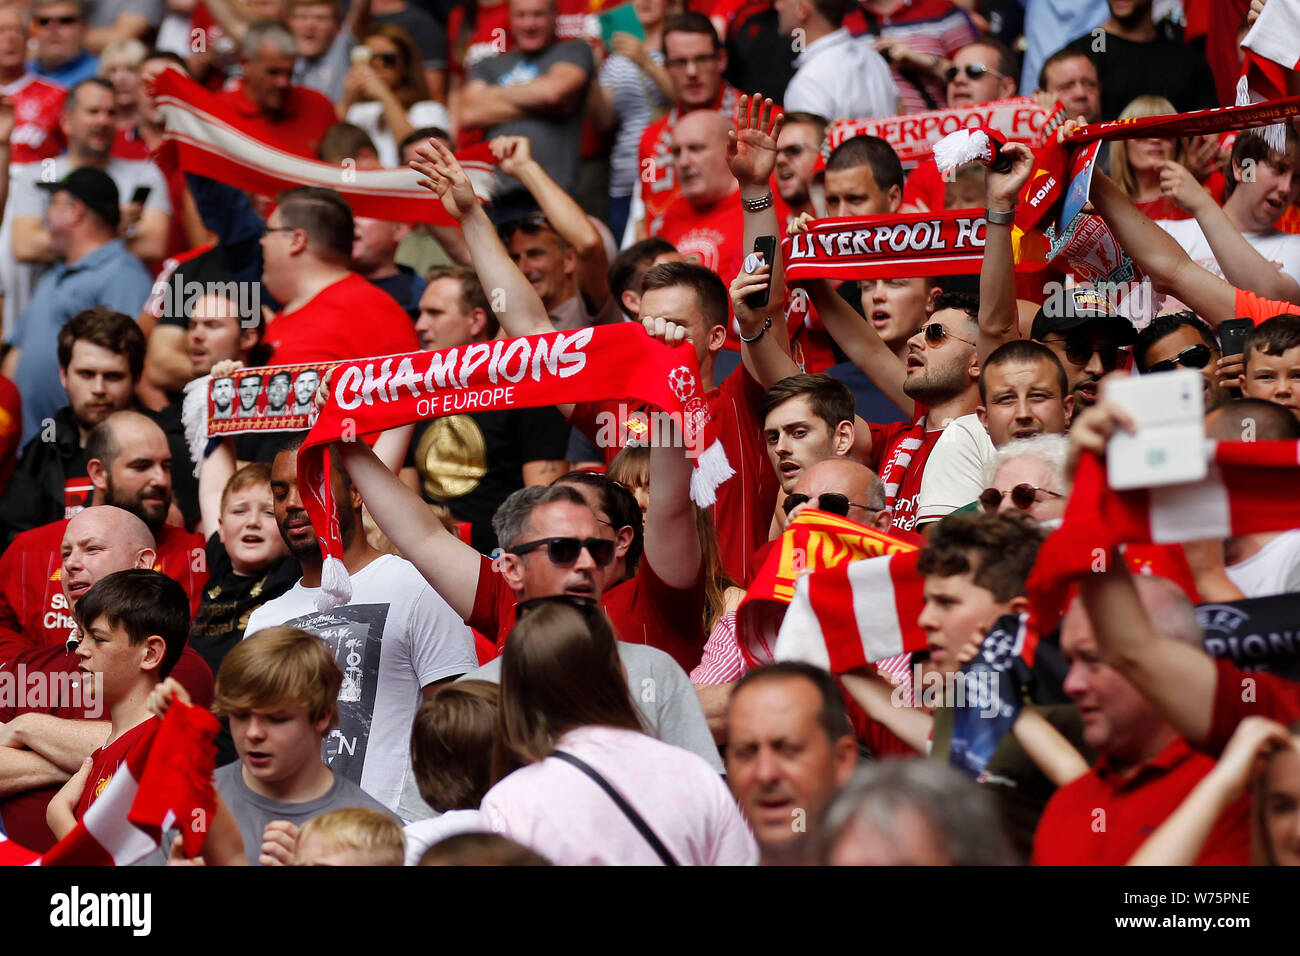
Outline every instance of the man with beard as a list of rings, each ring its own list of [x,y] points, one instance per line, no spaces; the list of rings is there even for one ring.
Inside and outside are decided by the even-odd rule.
[[[232,377],[227,376],[214,379],[212,383],[212,399],[214,406],[213,420],[233,418],[235,390],[234,381]]]
[[[351,578],[353,597],[349,604],[322,612],[317,608],[323,562],[318,539],[299,495],[296,461],[303,437],[295,435],[276,456],[271,471],[271,487],[279,533],[302,566],[302,577],[289,592],[262,605],[249,618],[244,635],[251,635],[264,628],[285,625],[316,634],[336,658],[345,675],[339,698],[339,722],[326,739],[326,758],[332,770],[356,784],[395,813],[411,768],[408,732],[420,702],[431,695],[437,685],[477,667],[472,635],[447,603],[406,559],[371,548],[362,528],[362,500],[345,471],[334,467],[330,475],[343,547],[342,559]]]
[[[308,369],[299,373],[293,383],[294,403],[290,411],[291,415],[308,415],[312,410],[315,393],[319,383],[319,373],[314,369]]]
[[[265,416],[284,416],[290,414],[287,402],[290,391],[290,374],[286,372],[278,372],[271,377],[267,389],[268,402]]]
[[[237,416],[243,418],[253,418],[260,417],[260,413],[257,407],[258,398],[261,392],[262,382],[262,376],[250,374],[242,377],[238,385],[239,403]]]

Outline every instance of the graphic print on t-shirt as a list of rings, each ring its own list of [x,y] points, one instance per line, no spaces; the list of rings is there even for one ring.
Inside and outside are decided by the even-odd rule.
[[[360,785],[370,730],[375,708],[382,638],[391,604],[376,604],[349,605],[287,621],[285,626],[296,627],[317,635],[334,655],[345,676],[338,697],[339,724],[323,742],[323,758],[333,771]]]

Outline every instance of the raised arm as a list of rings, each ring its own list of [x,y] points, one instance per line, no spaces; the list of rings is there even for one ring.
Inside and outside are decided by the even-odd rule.
[[[687,589],[693,586],[698,578],[702,557],[693,504],[690,498],[690,486],[693,464],[684,452],[685,441],[674,422],[666,429],[659,429],[661,440],[669,429],[673,434],[667,445],[662,441],[652,446],[649,456],[649,501],[644,524],[644,558],[662,581],[674,588]]]
[[[1173,237],[1160,228],[1134,205],[1131,199],[1102,172],[1095,170],[1089,196],[1095,209],[1105,220],[1121,246],[1151,279],[1156,291],[1173,294],[1213,326],[1235,317],[1235,291],[1233,285],[1195,264]]]
[[[226,485],[237,468],[237,459],[233,439],[228,437],[221,440],[200,465],[198,492],[202,531],[205,541],[219,529],[221,499]]]
[[[1012,732],[1017,741],[1046,777],[1057,787],[1064,786],[1086,773],[1089,768],[1088,763],[1066,738],[1041,713],[1026,705],[1013,725]]]
[[[551,226],[577,253],[577,279],[579,289],[592,313],[601,310],[609,297],[608,264],[604,243],[600,235],[578,203],[555,182],[538,162],[532,158],[529,139],[521,136],[496,137],[489,146],[498,158],[501,172],[514,177],[522,183],[536,201]]]
[[[883,726],[921,755],[927,752],[933,727],[933,717],[920,707],[898,706],[893,702],[894,686],[885,678],[871,668],[865,668],[840,675],[839,679],[844,688],[870,718]]]
[[[771,178],[777,154],[776,145],[784,120],[775,109],[773,100],[743,94],[737,104],[733,118],[735,129],[728,132],[727,162],[731,172],[739,184],[743,210],[742,258],[752,247],[759,236],[774,236],[778,239],[772,267],[769,301],[773,323],[771,335],[787,352],[789,339],[784,316],[785,284],[780,241],[781,234],[771,187]],[[766,207],[756,212],[746,204],[763,200],[767,202]]]
[[[851,362],[879,388],[882,393],[902,411],[910,417],[914,411],[914,401],[902,390],[906,375],[906,366],[884,341],[871,323],[866,321],[841,298],[826,279],[810,280],[805,287],[823,325]]]
[[[1021,337],[1016,298],[1012,226],[988,221],[986,225],[986,244],[980,272],[977,353],[981,364],[1001,344]],[[986,206],[993,214],[1014,212],[1018,197],[1034,168],[1033,151],[1023,144],[1009,143],[1002,148],[1002,154],[1011,157],[1013,165],[1009,172],[999,173],[989,169],[986,175]]]
[[[1232,224],[1223,210],[1185,167],[1171,160],[1162,164],[1160,181],[1162,194],[1192,213],[1201,229],[1225,278],[1234,286],[1252,291],[1264,298],[1300,303],[1300,283],[1264,257]]]

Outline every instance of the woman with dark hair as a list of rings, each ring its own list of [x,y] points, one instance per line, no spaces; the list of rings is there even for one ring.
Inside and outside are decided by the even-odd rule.
[[[544,598],[523,602],[502,656],[500,703],[492,760],[495,784],[481,803],[482,820],[493,831],[520,842],[558,864],[651,865],[655,864],[728,865],[756,863],[757,848],[725,783],[699,756],[646,735],[631,699],[611,626],[597,606],[569,598]]]
[[[375,145],[382,167],[393,168],[400,164],[398,144],[417,128],[426,127],[450,128],[450,117],[444,105],[430,99],[421,54],[415,42],[405,30],[392,24],[380,24],[366,32],[361,43],[353,52],[353,65],[344,80],[344,94],[336,108],[339,119],[355,125],[366,131]]]

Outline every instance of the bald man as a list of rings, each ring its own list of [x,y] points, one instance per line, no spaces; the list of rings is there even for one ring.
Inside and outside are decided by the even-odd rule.
[[[665,209],[657,234],[672,243],[688,261],[695,261],[721,276],[728,284],[738,273],[743,255],[743,214],[738,185],[727,164],[727,138],[732,125],[729,119],[712,109],[691,111],[679,119],[672,133],[672,150],[681,192]]]
[[[50,798],[95,748],[103,744],[108,732],[107,716],[93,698],[83,694],[80,662],[75,652],[79,636],[72,610],[82,595],[101,578],[121,570],[156,567],[157,557],[153,535],[140,517],[111,505],[90,506],[63,524],[61,543],[56,551],[57,571],[43,576],[59,589],[47,604],[35,604],[5,624],[18,623],[22,631],[5,628],[12,649],[3,666],[22,675],[20,694],[0,705],[0,819],[8,836],[31,849],[44,851],[55,842],[45,823],[45,808]],[[213,673],[201,657],[187,645],[171,674],[190,692],[195,703],[206,708],[213,696]],[[0,606],[7,615],[15,611],[7,600]],[[7,590],[13,578],[0,569]]]
[[[132,411],[121,411],[109,416],[91,431],[86,443],[87,469],[92,485],[91,506],[111,505],[135,517],[149,534],[155,561],[149,566],[177,580],[191,597],[191,613],[196,610],[208,577],[203,537],[166,522],[171,503],[171,451],[163,431],[148,417]],[[71,608],[62,584],[61,551],[69,521],[64,519],[19,534],[0,558],[0,664],[26,648],[62,644],[71,625]],[[114,518],[120,525],[126,518]]]

